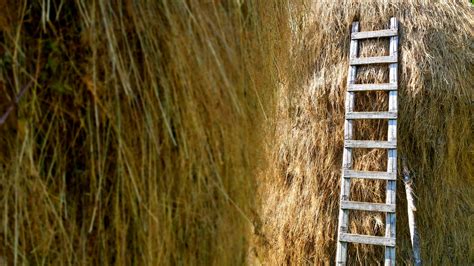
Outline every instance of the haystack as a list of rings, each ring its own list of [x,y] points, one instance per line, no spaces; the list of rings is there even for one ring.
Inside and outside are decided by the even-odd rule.
[[[262,175],[259,193],[262,201],[261,228],[257,238],[257,257],[271,264],[326,264],[334,261],[343,142],[344,98],[347,80],[350,24],[354,21],[360,21],[361,31],[387,29],[390,17],[395,16],[400,20],[399,63],[399,108],[398,153],[406,158],[413,175],[417,206],[416,216],[421,238],[422,258],[427,265],[467,265],[474,260],[473,218],[474,196],[473,130],[474,108],[474,9],[468,1],[354,1],[313,1],[310,10],[295,23],[293,51],[296,73],[288,75],[282,87],[273,132],[268,138],[274,140],[269,147],[269,159],[272,163]],[[400,180],[398,184],[397,211],[397,261],[409,264],[411,253],[403,184]],[[350,217],[350,233],[384,235],[384,217],[376,213],[358,212]],[[352,200],[371,202],[384,202],[384,184],[379,181],[354,181],[351,192]],[[355,154],[354,168],[358,170],[385,170],[387,154],[378,150],[364,150]],[[350,244],[350,263],[374,264],[383,261],[383,248],[373,246]],[[356,124],[357,139],[378,140],[386,139],[387,124],[381,120]],[[361,94],[357,97],[356,110],[374,111],[387,110],[387,97],[384,92]],[[382,83],[388,81],[388,68],[364,67],[358,72],[357,83]],[[388,55],[388,41],[367,40],[361,43],[359,56]]]
[[[286,3],[250,3],[242,1],[28,1],[0,0],[0,115],[14,107],[0,129],[0,265],[240,265],[245,263],[251,226],[249,215],[255,200],[254,173],[261,144],[261,131],[274,89],[279,84],[274,66],[289,56]],[[17,105],[15,98],[24,91]]]

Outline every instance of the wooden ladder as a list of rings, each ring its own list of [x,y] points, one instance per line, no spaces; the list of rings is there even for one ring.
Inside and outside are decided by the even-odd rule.
[[[390,29],[377,31],[359,32],[359,22],[353,22],[350,46],[350,62],[345,103],[344,146],[340,196],[340,204],[338,224],[338,233],[336,259],[336,265],[346,265],[347,259],[348,243],[355,243],[385,246],[385,265],[395,265],[396,223],[396,188],[397,166],[397,93],[398,51],[398,24],[397,19],[393,17],[390,21]],[[353,234],[348,233],[350,210],[360,210],[386,213],[385,237]],[[386,180],[386,203],[374,203],[350,201],[350,186],[352,178]],[[353,148],[369,148],[388,149],[387,172],[363,171],[352,170],[352,152]],[[388,137],[387,141],[353,140],[353,120],[360,119],[388,119]],[[387,112],[354,112],[355,93],[362,91],[388,91],[389,97],[389,107]],[[389,77],[390,83],[376,84],[355,84],[357,66],[371,64],[389,64]],[[390,37],[390,56],[368,57],[358,58],[358,41],[362,39],[379,38]]]

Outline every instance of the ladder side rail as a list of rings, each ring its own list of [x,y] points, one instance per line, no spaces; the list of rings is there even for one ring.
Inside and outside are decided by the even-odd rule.
[[[336,256],[336,265],[346,265],[347,261],[347,255],[348,243],[340,241],[341,233],[347,233],[348,229],[349,211],[339,208],[338,230],[338,234]],[[340,203],[344,200],[349,200],[350,188],[350,179],[343,178],[343,171],[352,168],[352,148],[344,147],[341,179],[340,196]],[[355,99],[355,93],[347,90],[345,97],[345,112],[352,112],[354,108]],[[351,140],[353,136],[353,121],[345,119],[344,126],[344,140]],[[349,63],[352,58],[356,58],[358,54],[358,40],[351,40],[350,45]],[[349,65],[348,79],[347,84],[354,84],[356,79],[356,66]],[[353,22],[352,25],[351,33],[358,32],[359,30],[359,22]]]
[[[390,238],[396,238],[396,213],[387,213],[386,216],[385,237]],[[387,180],[386,199],[386,204],[396,204],[396,180]],[[397,149],[388,149],[388,155],[387,172],[396,174],[397,168]],[[395,265],[395,246],[385,246],[385,265],[390,266]],[[388,122],[388,141],[396,141],[397,137],[397,119],[390,119]],[[398,112],[398,102],[397,91],[395,90],[389,92],[389,112]],[[389,77],[391,85],[397,85],[398,81],[398,63],[389,64]],[[396,57],[398,62],[398,33],[396,36],[390,37],[390,56]],[[398,23],[396,18],[392,17],[390,21],[390,28],[398,32]]]

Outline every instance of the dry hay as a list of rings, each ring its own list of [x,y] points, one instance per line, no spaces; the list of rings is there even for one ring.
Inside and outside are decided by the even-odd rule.
[[[347,78],[350,28],[352,21],[360,21],[362,31],[388,28],[389,17],[395,16],[400,20],[401,35],[399,47],[399,113],[398,146],[399,156],[406,156],[414,175],[415,192],[418,200],[416,216],[422,241],[422,257],[427,265],[465,265],[474,260],[473,224],[474,174],[473,154],[474,46],[474,12],[468,1],[313,1],[310,12],[295,21],[293,56],[296,60],[294,75],[290,72],[280,93],[280,101],[269,148],[270,168],[262,174],[260,194],[262,200],[261,229],[257,238],[257,256],[271,264],[300,264],[313,263],[319,265],[333,262],[336,250],[336,235],[343,140],[344,96]],[[397,198],[397,261],[409,264],[411,253],[403,185],[399,180]],[[361,234],[384,234],[384,217],[380,214],[359,212],[350,216],[350,232]],[[379,181],[358,181],[352,182],[351,201],[384,202],[384,184]],[[355,170],[385,170],[386,154],[379,150],[366,150],[355,153]],[[372,264],[381,262],[384,250],[380,247],[350,244],[350,263]],[[357,139],[386,139],[387,124],[381,120],[356,124]],[[384,92],[359,94],[355,110],[387,110],[387,97]],[[357,81],[361,83],[388,82],[388,67],[363,67],[358,73]],[[388,41],[361,41],[360,56],[388,54]]]
[[[243,264],[247,258],[250,211],[255,199],[253,172],[257,164],[261,136],[260,131],[274,88],[278,86],[274,65],[285,61],[288,55],[286,3],[251,3],[240,1],[110,1],[8,1],[0,0],[0,115],[4,112],[25,84],[32,84],[6,122],[0,128],[0,264],[103,265],[150,265]]]

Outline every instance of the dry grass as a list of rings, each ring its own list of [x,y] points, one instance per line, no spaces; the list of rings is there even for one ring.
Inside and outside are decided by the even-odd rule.
[[[474,181],[473,151],[474,17],[467,1],[430,2],[405,0],[386,3],[379,1],[104,1],[28,1],[0,0],[0,115],[6,110],[27,84],[31,85],[0,130],[0,263],[17,264],[149,265],[166,264],[297,264],[332,262],[334,258],[343,134],[344,97],[348,66],[349,28],[352,20],[360,20],[362,30],[386,28],[390,16],[397,16],[401,22],[399,98],[399,153],[407,157],[414,174],[418,205],[417,219],[421,235],[423,258],[427,264],[466,264],[474,260],[472,248]],[[410,261],[410,250],[403,187],[399,185],[397,217],[397,257],[401,263]],[[371,213],[357,213],[351,217],[351,232],[383,234],[384,217]],[[383,183],[358,181],[353,184],[352,199],[383,202]],[[382,170],[386,154],[376,150],[356,153],[355,167],[359,169]],[[376,121],[356,124],[358,139],[384,139],[387,123]],[[381,260],[380,247],[351,246],[352,262],[376,263]],[[382,92],[358,96],[357,110],[384,110],[388,105]],[[383,82],[389,76],[386,70],[365,67],[358,75],[358,82]],[[388,52],[380,41],[362,43],[361,56]]]
[[[255,203],[254,172],[259,162],[263,123],[272,113],[271,100],[289,56],[287,2],[209,1],[199,4],[195,1],[5,1],[0,1],[0,93],[2,114],[25,84],[32,83],[13,113],[0,128],[0,225],[0,260],[9,264],[156,265],[243,264],[247,258],[251,211]]]
[[[348,64],[349,31],[352,21],[359,19],[362,31],[387,28],[390,16],[397,16],[401,25],[399,81],[399,154],[407,157],[413,173],[418,203],[417,219],[421,236],[423,260],[428,265],[465,265],[474,260],[473,224],[474,192],[473,136],[474,62],[474,13],[468,1],[447,1],[442,3],[429,1],[315,1],[301,18],[299,30],[294,32],[293,55],[300,63],[294,66],[299,76],[288,79],[282,87],[277,115],[274,126],[275,131],[267,138],[272,140],[268,145],[269,160],[274,163],[262,175],[260,194],[262,199],[261,232],[257,238],[259,258],[272,264],[325,264],[334,261],[339,194],[340,171],[342,160],[344,105]],[[399,183],[397,204],[397,257],[400,263],[409,263],[411,254],[403,186]],[[351,216],[350,232],[362,234],[383,234],[384,216],[372,213],[357,213]],[[352,186],[352,200],[384,202],[384,185],[373,181],[355,181]],[[355,156],[355,169],[371,170],[384,169],[387,155],[378,150],[359,151]],[[350,245],[351,263],[379,264],[383,255],[382,249],[372,246]],[[386,110],[387,102],[384,93],[357,95],[356,110]],[[357,137],[361,139],[383,139],[386,135],[386,123],[376,122],[356,124]],[[388,77],[387,69],[367,67],[358,72],[358,83],[386,82]],[[364,41],[361,47],[360,56],[388,54],[388,47],[377,41]]]

